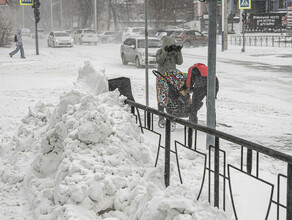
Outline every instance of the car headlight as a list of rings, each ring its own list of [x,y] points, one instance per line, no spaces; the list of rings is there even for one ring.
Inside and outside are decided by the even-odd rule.
[[[73,42],[73,39],[71,37],[71,42]]]
[[[57,39],[54,41],[59,42],[59,40]]]

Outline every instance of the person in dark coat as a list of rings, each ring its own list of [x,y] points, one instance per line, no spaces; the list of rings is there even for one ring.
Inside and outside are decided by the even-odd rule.
[[[158,64],[158,69],[157,71],[163,74],[164,73],[168,71],[175,71],[176,69],[176,65],[180,65],[183,63],[183,59],[181,51],[182,46],[176,45],[176,44],[173,38],[169,36],[167,36],[163,38],[163,39],[161,48],[157,51],[156,56],[156,60]],[[168,84],[159,78],[157,78],[156,85],[157,90],[157,94],[158,110],[163,112],[165,107],[166,107],[168,95]],[[160,124],[163,128],[165,124],[163,117],[159,117],[159,126]]]
[[[17,31],[16,38],[17,36],[16,46],[17,46],[15,50],[10,53],[9,54],[12,59],[12,56],[18,52],[20,49],[20,52],[21,58],[25,58],[23,46],[22,33],[21,29],[18,29]]]
[[[194,123],[198,123],[197,113],[203,105],[203,100],[207,95],[207,79],[208,67],[203,64],[199,63],[191,67],[190,67],[188,75],[190,77],[187,81],[187,87],[192,91],[193,91],[192,99],[192,103],[190,109],[189,121],[190,121]],[[219,81],[217,77],[216,78],[216,96],[215,96],[217,99],[217,94],[219,90]]]

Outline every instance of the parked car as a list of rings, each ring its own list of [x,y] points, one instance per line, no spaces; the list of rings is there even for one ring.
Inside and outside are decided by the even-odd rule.
[[[137,68],[141,67],[141,65],[145,65],[145,39],[142,37],[130,37],[132,38],[127,38],[121,46],[120,51],[122,61],[123,65],[127,65],[130,62],[135,63],[135,64]],[[156,54],[157,50],[161,47],[161,41],[156,38],[152,37],[151,37],[149,38],[148,39],[148,62],[150,65],[153,64],[157,64],[156,59]]]
[[[177,44],[180,44],[185,46],[186,47],[195,46],[195,47],[199,46],[203,46],[207,45],[208,41],[208,36],[205,35],[198,31],[194,30],[185,30],[183,31],[176,31],[171,34],[172,38],[173,37]]]
[[[106,31],[102,33],[99,36],[99,41],[102,43],[108,43],[113,41],[118,33],[119,32],[110,31]]]
[[[145,30],[145,28],[143,27],[126,27],[123,32],[122,35],[122,40],[124,43],[125,39],[126,39],[130,37],[138,37],[143,35]]]
[[[80,43],[78,44],[87,43],[92,43],[96,45],[98,44],[99,38],[96,31],[91,29],[78,29],[80,30],[76,30],[73,34],[73,39],[75,44]]]
[[[166,36],[170,36],[175,30],[158,30],[155,36],[157,38],[160,40],[162,40],[162,38]]]
[[[26,28],[23,28],[22,31],[22,36],[25,36],[30,37],[32,33],[31,33],[30,29]]]
[[[45,36],[44,29],[38,29],[38,38],[42,38],[41,39],[45,38]],[[35,38],[35,32],[32,32],[31,35],[32,38]]]
[[[70,36],[66,31],[54,31],[50,33],[47,40],[48,47],[61,47],[65,46],[69,47],[73,47],[73,40]]]

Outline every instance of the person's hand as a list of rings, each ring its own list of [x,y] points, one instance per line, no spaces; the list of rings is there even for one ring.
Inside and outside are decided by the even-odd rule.
[[[164,50],[167,52],[171,52],[171,47],[169,46],[165,46]]]
[[[179,45],[176,46],[176,51],[179,52],[181,52],[181,50],[183,46]]]

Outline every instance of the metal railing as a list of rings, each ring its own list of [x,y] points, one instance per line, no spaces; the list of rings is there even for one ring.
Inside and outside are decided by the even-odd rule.
[[[276,36],[261,35],[259,36],[245,36],[245,46],[254,46],[273,47],[291,47],[292,49],[292,36],[280,36],[282,35]],[[229,37],[229,44],[231,45],[235,45],[242,46],[243,42],[243,36],[230,36],[229,34],[228,39]]]
[[[280,208],[286,209],[286,220],[292,220],[292,156],[283,153],[275,150],[246,140],[217,130],[200,125],[191,122],[157,110],[135,102],[127,100],[125,102],[132,107],[132,113],[136,108],[136,116],[142,132],[146,129],[159,135],[159,141],[157,155],[155,165],[156,167],[159,154],[161,148],[165,150],[164,167],[164,178],[165,186],[168,187],[170,183],[170,155],[175,153],[180,180],[182,183],[177,150],[178,147],[183,147],[204,156],[204,172],[199,193],[197,199],[199,199],[202,192],[202,188],[205,183],[206,172],[208,172],[208,200],[210,204],[212,199],[214,207],[222,208],[225,212],[226,206],[226,180],[229,184],[230,196],[235,218],[238,219],[236,212],[236,206],[233,197],[232,186],[230,178],[230,170],[236,170],[267,184],[271,187],[271,194],[268,207],[266,213],[267,220],[272,204],[276,205],[276,219],[279,220],[280,216]],[[277,180],[276,200],[273,200],[274,184],[259,178],[259,164],[260,154],[262,154],[281,161],[287,163],[287,175],[278,173]],[[220,148],[219,141],[223,140],[239,146],[241,150],[240,155],[239,168],[227,163],[226,153]],[[198,151],[197,147],[198,135],[198,131],[214,136],[215,142],[214,146],[209,145],[208,154]],[[184,144],[174,140],[175,150],[171,150],[171,123],[174,122],[184,126]],[[164,146],[160,144],[161,136],[158,132],[154,131],[153,120],[153,115],[164,117],[166,122],[164,137]],[[286,204],[280,203],[280,179],[287,179],[287,185]],[[144,111],[144,125],[142,120],[139,109]],[[220,196],[220,185],[223,193],[222,199]],[[211,182],[211,175],[213,179],[213,185]],[[220,179],[223,179],[222,183],[220,183]],[[255,172],[252,171],[254,167]]]

